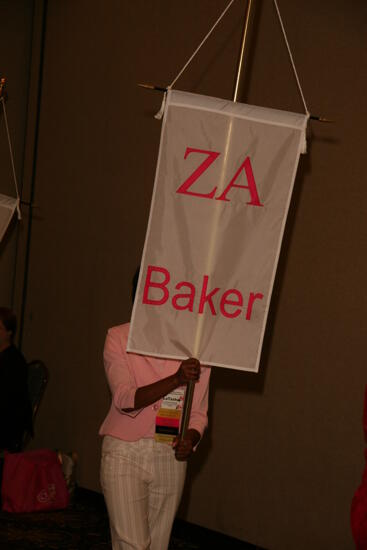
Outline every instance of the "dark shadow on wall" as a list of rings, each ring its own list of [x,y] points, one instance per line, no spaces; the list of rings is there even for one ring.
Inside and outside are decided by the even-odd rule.
[[[18,222],[16,213],[15,212],[3,237],[3,238],[0,243],[0,259],[5,250],[7,246],[14,237],[14,232],[16,232],[17,228],[17,224]]]
[[[10,285],[10,294],[7,300],[7,304],[0,304],[3,305],[8,305],[9,307],[13,307],[14,303],[15,283],[16,271],[17,249],[20,229],[17,213],[15,212],[10,222],[0,243],[0,262],[3,260],[5,267],[4,272],[2,272],[2,277],[6,278]],[[6,256],[8,256],[8,261],[6,261]]]
[[[232,42],[234,41],[234,37],[239,36],[241,31],[243,22],[235,19],[230,29],[226,33],[222,32],[218,32],[216,37],[217,39],[215,51],[211,53],[210,58],[205,61],[205,66],[201,63],[198,62],[198,66],[199,74],[193,78],[193,74],[190,75],[190,92],[199,93],[202,85],[207,79],[211,72],[218,62],[218,58],[220,58],[228,47],[232,46]],[[233,62],[233,66],[228,67],[227,79],[233,74],[237,64],[237,61],[234,57]],[[188,85],[183,82],[185,89]],[[228,99],[232,99],[232,97],[228,97]],[[238,50],[240,46],[238,45]],[[214,90],[213,93],[215,95]]]

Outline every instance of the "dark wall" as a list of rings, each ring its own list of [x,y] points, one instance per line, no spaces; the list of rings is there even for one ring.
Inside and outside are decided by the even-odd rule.
[[[25,142],[32,42],[33,2],[28,0],[7,1],[3,0],[0,3],[0,78],[6,78],[6,90],[7,98],[5,105],[17,179],[20,193],[22,189],[24,148]],[[15,216],[0,244],[0,303],[8,307],[13,306],[14,296],[17,238],[24,229],[24,221],[17,224]],[[13,178],[11,159],[2,104],[0,104],[0,193],[12,197],[16,197],[16,191]]]
[[[349,526],[350,500],[362,474],[363,458],[361,419],[365,377],[366,303],[364,288],[367,273],[364,168],[364,129],[366,121],[366,54],[367,6],[364,1],[328,0],[282,0],[280,6],[310,112],[335,119],[333,124],[310,123],[308,155],[301,159],[273,296],[259,375],[217,369],[213,372],[209,431],[195,456],[180,513],[186,519],[274,550],[353,549]],[[35,184],[35,198],[38,208],[32,228],[23,348],[28,358],[41,357],[50,368],[50,382],[39,414],[34,445],[76,450],[80,454],[79,481],[84,486],[98,490],[99,444],[97,430],[110,404],[101,359],[106,328],[130,318],[130,281],[142,251],[150,203],[161,124],[152,117],[160,105],[161,95],[137,88],[137,82],[169,84],[226,4],[225,0],[83,1],[48,2]],[[258,0],[252,28],[250,55],[242,101],[301,112],[302,106],[271,0]],[[237,0],[219,28],[178,83],[176,88],[231,99],[245,3]]]

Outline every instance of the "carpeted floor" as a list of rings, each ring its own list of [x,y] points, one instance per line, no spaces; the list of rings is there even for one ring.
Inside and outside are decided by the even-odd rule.
[[[11,514],[4,512],[0,512],[0,550],[34,550],[38,549],[57,550],[111,550],[107,512],[101,495],[85,489],[77,488],[72,503],[66,510],[54,512],[27,514]],[[176,520],[172,533],[169,550],[207,550],[212,548],[251,550],[261,550],[260,548],[188,523],[181,520]]]

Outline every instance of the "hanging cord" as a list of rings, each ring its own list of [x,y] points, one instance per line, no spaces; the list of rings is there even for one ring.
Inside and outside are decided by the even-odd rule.
[[[172,88],[173,86],[179,78],[189,65],[201,48],[207,40],[221,20],[234,2],[234,0],[230,0],[229,4],[227,6],[204,38],[194,52],[180,71],[169,86],[168,85],[168,89]]]
[[[20,205],[20,199],[16,174],[15,167],[13,152],[8,124],[6,111],[4,97],[1,97],[0,100],[2,103],[6,130],[9,149],[11,161],[13,176],[14,183],[17,197],[17,205],[16,205],[18,220],[22,219],[21,218]]]
[[[168,87],[167,85],[167,90],[170,90],[186,69],[192,61],[214,30],[224,16],[231,6],[235,0],[230,0],[230,2],[209,31],[196,49],[182,68],[174,79]],[[162,119],[165,107],[166,101],[166,93],[164,93],[162,104],[159,110],[154,117],[159,120]]]
[[[301,97],[304,107],[306,114],[309,118],[310,114],[304,96],[300,82],[295,65],[289,44],[280,12],[277,2],[277,0],[274,0],[274,4],[276,9],[279,21],[283,34],[283,35],[290,59],[294,74],[297,84]]]
[[[285,42],[296,81],[306,114],[309,118],[310,115],[303,92],[298,75],[284,26],[278,5],[277,0],[274,0],[274,4]],[[235,0],[230,0],[230,2],[196,49],[171,83],[167,88],[167,91],[171,89],[189,65],[222,19]],[[162,105],[159,111],[155,116],[155,118],[160,119],[162,118],[165,106],[166,98],[166,94],[164,94]]]

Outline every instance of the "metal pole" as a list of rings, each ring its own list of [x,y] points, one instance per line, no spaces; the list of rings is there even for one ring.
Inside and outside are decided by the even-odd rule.
[[[238,98],[239,88],[242,70],[245,54],[247,37],[248,37],[249,22],[253,0],[248,0],[247,3],[246,11],[241,44],[239,57],[237,67],[237,72],[236,79],[233,96],[233,101],[236,102]]]
[[[237,71],[235,87],[233,97],[233,101],[236,102],[238,96],[240,79],[245,55],[246,39],[247,39],[251,9],[253,0],[248,0],[246,11],[239,57],[237,65]],[[183,408],[180,434],[180,438],[184,438],[188,428],[191,411],[193,397],[195,386],[195,382],[189,382],[187,386]],[[195,348],[198,348],[198,343],[201,333],[201,324],[198,331],[198,336],[196,339]],[[231,137],[231,126],[228,131],[227,148],[228,150]],[[193,353],[196,353],[195,349]]]
[[[188,427],[191,413],[192,403],[195,386],[195,382],[191,381],[187,385],[184,402],[182,415],[182,419],[180,433],[180,437],[183,438],[185,437]]]

